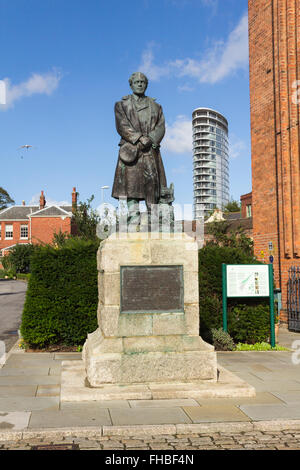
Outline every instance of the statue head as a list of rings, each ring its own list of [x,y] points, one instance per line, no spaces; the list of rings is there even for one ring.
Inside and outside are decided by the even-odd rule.
[[[129,81],[130,86],[134,94],[143,95],[145,92],[147,88],[148,84],[148,80],[146,76],[143,73],[139,72],[135,72],[130,76]]]

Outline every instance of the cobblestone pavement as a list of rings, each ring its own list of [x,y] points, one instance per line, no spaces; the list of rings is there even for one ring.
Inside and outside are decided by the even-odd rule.
[[[72,436],[54,440],[38,438],[25,440],[13,441],[0,441],[0,450],[49,450],[43,446],[50,446],[50,450],[95,450],[118,451],[124,450],[129,452],[135,450],[169,451],[180,450],[184,451],[207,450],[300,450],[300,434],[299,430],[288,430],[290,431],[270,432],[263,432],[255,431],[251,432],[233,433],[194,434],[127,437],[128,438],[112,436],[88,438]]]

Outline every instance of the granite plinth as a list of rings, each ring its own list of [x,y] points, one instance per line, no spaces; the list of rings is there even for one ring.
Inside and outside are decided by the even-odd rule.
[[[176,384],[199,384],[200,388],[205,384],[218,384],[218,373],[216,353],[213,346],[203,341],[199,334],[198,257],[198,247],[196,242],[184,233],[144,233],[114,234],[100,244],[97,257],[99,277],[98,329],[89,335],[83,349],[83,361],[81,366],[85,371],[85,385],[88,389],[114,387],[125,387],[130,396],[132,392],[131,386],[148,390],[146,384],[163,385],[163,391],[170,384],[170,396],[176,392]],[[143,274],[143,278],[149,285],[153,302],[147,296],[147,289],[140,287],[135,293],[130,277],[130,292],[126,292],[126,301],[133,311],[129,312],[122,312],[122,271],[126,266]],[[168,304],[172,305],[172,297],[168,303],[168,293],[164,267],[176,267],[181,274],[176,277],[172,268],[170,272],[174,275],[174,285],[180,289],[179,302],[180,311],[169,311]],[[141,310],[144,298],[148,309]],[[159,280],[159,271],[163,275],[161,284]],[[165,311],[158,311],[161,305],[165,306]],[[155,299],[156,288],[160,298]],[[141,394],[140,398],[147,396],[146,392]],[[106,394],[95,394],[101,398]],[[150,276],[146,277],[149,270]]]

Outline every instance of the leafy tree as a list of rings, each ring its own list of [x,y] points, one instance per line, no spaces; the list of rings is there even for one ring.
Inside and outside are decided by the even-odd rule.
[[[224,206],[224,212],[226,213],[239,212],[240,210],[240,203],[237,201],[232,199],[232,200],[228,202],[226,206]]]
[[[207,230],[209,234],[213,236],[213,240],[209,241],[207,244],[220,246],[224,247],[228,247],[235,248],[244,252],[248,257],[254,257],[253,250],[253,240],[246,235],[243,228],[241,226],[234,230],[228,231],[229,225],[228,221],[215,221],[207,224]]]
[[[34,252],[36,246],[29,244],[18,244],[9,250],[9,254],[2,258],[2,264],[5,270],[10,271],[17,273],[30,273],[30,267],[31,257]]]
[[[7,208],[8,205],[13,204],[14,204],[15,201],[11,198],[7,191],[2,187],[0,187],[0,210]]]
[[[51,245],[55,247],[55,248],[59,248],[63,246],[71,235],[66,232],[62,232],[61,228],[58,233],[56,231],[53,235],[52,241]]]
[[[96,229],[101,217],[99,215],[92,207],[91,204],[94,199],[94,194],[85,202],[79,202],[74,212],[74,225],[76,228],[76,233],[77,237],[87,240],[97,240]]]

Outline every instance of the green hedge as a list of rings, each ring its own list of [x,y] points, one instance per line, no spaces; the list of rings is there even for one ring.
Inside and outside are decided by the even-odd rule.
[[[88,333],[94,331],[97,327],[97,314],[98,296],[96,254],[100,241],[86,241],[78,239],[70,239],[58,248],[47,246],[40,246],[35,249],[30,262],[31,271],[22,318],[21,331],[24,341],[33,347],[42,347],[52,344],[77,345],[83,344]],[[222,328],[222,263],[231,264],[254,264],[258,263],[251,253],[236,247],[207,245],[199,251],[199,288],[200,334],[205,340],[212,342],[212,329]],[[228,331],[236,342],[246,342],[253,343],[266,340],[269,334],[269,318],[268,301],[253,300],[240,305],[241,299],[236,300],[228,299]]]
[[[78,345],[84,342],[88,333],[94,331],[97,326],[97,314],[98,294],[96,256],[99,242],[72,239],[59,249],[49,246],[37,248],[31,258],[31,271],[22,318],[21,333],[25,342],[34,347],[42,347],[52,344]]]
[[[259,304],[257,305],[239,305],[234,307],[231,312],[230,323],[228,326],[228,330],[235,343],[245,343],[252,344],[266,342],[270,335],[270,317],[269,308],[267,305]]]
[[[212,333],[212,329],[217,329],[221,328],[223,323],[222,314],[222,263],[229,264],[260,264],[250,252],[241,248],[225,246],[220,246],[213,244],[208,244],[199,250],[199,302],[200,324],[200,334],[206,341],[213,342]],[[269,314],[268,304],[268,300],[261,299],[245,300],[245,305],[239,305],[242,299],[228,299],[228,331],[235,341],[248,342],[246,341],[254,342],[266,339],[266,318]],[[249,324],[255,324],[255,328],[250,329],[252,337],[246,331]],[[245,333],[238,334],[239,329]]]
[[[19,280],[29,281],[30,277],[30,273],[24,274],[26,273],[17,273],[16,275],[16,279]]]

